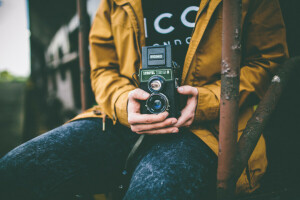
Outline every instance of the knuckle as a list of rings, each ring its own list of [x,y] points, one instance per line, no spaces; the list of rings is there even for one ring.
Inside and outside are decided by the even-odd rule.
[[[163,126],[167,126],[172,125],[172,120],[167,120],[169,121],[165,121],[163,124]]]
[[[128,123],[131,124],[133,124],[133,121],[131,117],[128,118]]]
[[[190,126],[192,123],[192,121],[189,121],[185,124],[188,126]]]
[[[128,97],[129,99],[133,98],[134,92],[136,90],[133,90],[128,93]]]
[[[137,96],[141,94],[141,91],[139,89],[135,89],[134,91],[134,95]]]
[[[165,116],[164,115],[160,115],[158,119],[161,121],[165,119]]]
[[[134,98],[133,99],[137,97],[141,92],[142,91],[138,88],[136,89],[135,89],[129,92],[129,93],[130,98]]]
[[[135,126],[130,126],[131,131],[135,132],[134,127]]]
[[[144,121],[147,123],[151,123],[152,121],[152,119],[150,118],[148,118]]]
[[[192,87],[192,90],[194,94],[197,94],[198,93],[198,89],[196,87]]]
[[[138,128],[135,126],[131,126],[131,130],[134,132],[139,132],[140,131],[139,128]]]

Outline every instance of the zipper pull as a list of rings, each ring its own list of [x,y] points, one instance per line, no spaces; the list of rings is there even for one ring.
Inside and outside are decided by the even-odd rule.
[[[105,132],[105,124],[106,118],[106,114],[103,114],[102,123],[102,131]]]
[[[96,110],[93,111],[95,115],[101,115],[102,114],[103,118],[102,119],[102,130],[105,131],[105,125],[106,115],[104,112],[103,114],[100,112],[102,111]]]

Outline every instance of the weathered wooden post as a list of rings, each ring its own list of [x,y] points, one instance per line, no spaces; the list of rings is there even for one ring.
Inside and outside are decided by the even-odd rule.
[[[87,0],[77,0],[77,11],[79,19],[79,41],[78,49],[79,55],[80,73],[80,77],[81,99],[81,107],[82,111],[86,110],[88,105],[88,85],[90,84],[88,74],[89,63],[88,48],[88,37],[89,29],[87,7]]]
[[[234,199],[235,188],[234,169],[237,141],[238,126],[239,94],[239,82],[241,58],[241,16],[242,0],[223,0],[223,21],[222,54],[221,90],[220,111],[220,123],[219,148],[217,178],[217,193],[218,199],[226,200],[229,199]]]

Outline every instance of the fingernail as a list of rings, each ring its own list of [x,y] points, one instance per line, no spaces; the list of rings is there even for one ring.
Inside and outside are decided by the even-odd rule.
[[[173,129],[172,133],[177,133],[177,129]]]
[[[181,87],[180,87],[177,89],[181,92],[183,92],[183,88]]]
[[[177,122],[175,119],[174,120],[173,119],[171,123],[174,124]]]

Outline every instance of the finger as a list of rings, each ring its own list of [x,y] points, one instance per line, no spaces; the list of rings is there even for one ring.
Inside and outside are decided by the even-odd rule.
[[[192,97],[188,99],[186,107],[181,111],[181,115],[178,120],[176,124],[174,126],[178,127],[185,126],[185,124],[189,123],[189,121],[193,121],[195,113],[195,111],[197,104],[197,99],[196,97]]]
[[[193,119],[191,119],[186,121],[182,124],[181,125],[180,127],[190,127],[192,125],[193,121]]]
[[[150,94],[141,89],[137,88],[137,89],[131,91],[128,95],[128,113],[140,113],[140,102],[137,100],[147,100],[145,99],[149,98]]]
[[[181,127],[185,125],[188,121],[192,120],[192,118],[190,114],[185,112],[182,112],[181,116],[179,117],[177,123],[173,126],[177,127]]]
[[[169,118],[167,119],[162,122],[150,124],[141,124],[133,125],[131,126],[131,130],[134,132],[138,132],[150,130],[162,129],[163,128],[168,127],[177,123],[177,119],[175,118]]]
[[[136,89],[135,89],[130,92],[129,91],[128,98],[131,100],[147,100],[149,98],[150,94],[143,90],[139,88],[138,88]]]
[[[147,114],[133,113],[129,115],[128,116],[128,122],[130,125],[139,124],[145,124],[156,123],[161,122],[165,120],[169,114],[168,112],[162,112],[164,113],[156,114]]]
[[[194,112],[189,109],[189,108],[186,107],[182,110],[181,115],[178,120],[176,124],[173,126],[180,127],[182,126],[189,121],[194,119]]]
[[[183,95],[191,95],[196,96],[198,95],[198,91],[197,88],[191,86],[185,85],[186,86],[182,86],[177,89],[178,93],[182,94]]]
[[[161,129],[154,130],[150,130],[146,131],[136,132],[139,134],[150,134],[148,135],[163,134],[178,133],[179,131],[180,130],[176,127],[170,127]]]
[[[198,101],[197,102],[197,97],[193,96],[193,97],[188,98],[186,106],[184,107],[182,111],[185,112],[185,111],[188,112],[195,112],[196,110],[197,105]]]

